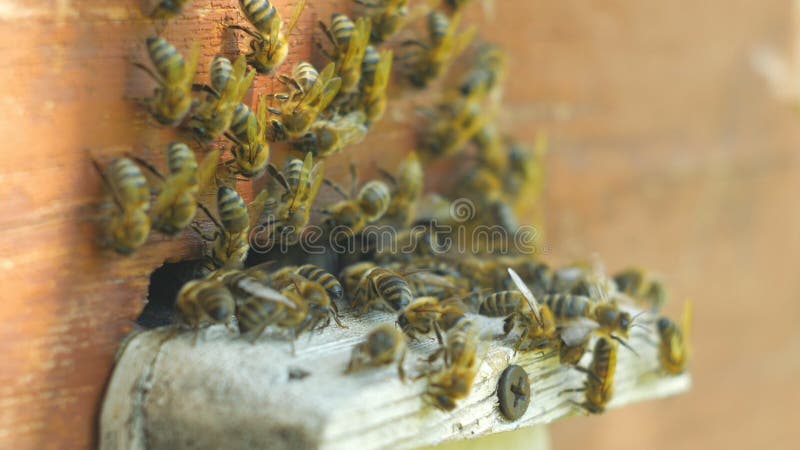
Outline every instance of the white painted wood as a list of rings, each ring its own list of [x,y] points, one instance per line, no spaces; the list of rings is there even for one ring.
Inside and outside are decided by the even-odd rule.
[[[463,439],[550,422],[580,412],[567,399],[581,401],[581,393],[562,395],[561,390],[581,386],[585,375],[558,365],[556,358],[532,352],[514,354],[508,343],[490,339],[501,328],[500,320],[474,316],[482,331],[483,343],[478,354],[482,362],[471,393],[453,412],[444,412],[427,405],[422,399],[426,380],[400,382],[394,366],[368,370],[348,375],[343,374],[353,346],[362,339],[370,328],[382,321],[394,321],[393,315],[375,312],[358,319],[344,315],[345,330],[333,326],[298,338],[295,357],[291,355],[289,342],[274,335],[265,336],[252,345],[221,325],[202,331],[196,346],[191,331],[172,335],[172,328],[147,331],[132,337],[122,352],[111,379],[101,415],[100,438],[102,449],[256,448],[341,450],[360,449],[403,449],[431,445],[447,440]],[[609,407],[676,394],[690,388],[690,376],[666,377],[658,372],[656,348],[641,334],[634,334],[630,341],[639,353],[639,357],[620,347],[615,383],[617,391]],[[499,375],[510,362],[523,366],[530,374],[533,398],[527,413],[517,421],[507,421],[500,415],[495,391]],[[411,377],[427,364],[419,361],[437,347],[434,339],[411,345],[405,368]],[[311,374],[302,380],[289,380],[290,367],[306,370]]]

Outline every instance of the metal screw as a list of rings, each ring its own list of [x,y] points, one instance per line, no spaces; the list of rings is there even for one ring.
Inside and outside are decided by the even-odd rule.
[[[521,417],[526,412],[530,402],[530,385],[527,372],[521,367],[517,365],[509,365],[502,373],[499,379],[497,392],[498,394],[500,410],[504,417],[510,420],[515,420]]]

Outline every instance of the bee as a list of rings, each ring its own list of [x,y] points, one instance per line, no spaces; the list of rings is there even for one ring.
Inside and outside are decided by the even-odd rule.
[[[296,24],[305,6],[306,0],[300,0],[296,5],[285,31],[283,29],[283,24],[281,18],[276,9],[268,0],[239,0],[241,10],[254,29],[236,25],[229,26],[231,28],[241,30],[251,36],[250,51],[247,55],[247,63],[254,67],[259,73],[271,73],[284,62],[288,54],[288,37]]]
[[[512,268],[508,268],[508,274],[527,304],[526,313],[522,309],[518,309],[507,317],[504,326],[504,331],[507,335],[516,325],[521,325],[522,331],[514,347],[515,352],[521,349],[542,348],[547,346],[558,347],[559,339],[555,318],[547,305],[538,305],[534,296],[522,279]]]
[[[319,158],[324,158],[338,153],[346,146],[360,142],[368,132],[365,124],[367,119],[364,112],[356,110],[343,115],[336,115],[329,119],[318,120],[313,123],[307,132],[293,143],[294,148],[303,152],[310,153]]]
[[[364,261],[347,266],[340,274],[338,278],[342,281],[343,287],[349,298],[353,298],[364,275],[370,270],[376,267],[375,263],[368,261]]]
[[[361,315],[368,310],[377,306],[394,311],[399,311],[406,307],[412,301],[413,297],[408,283],[404,277],[394,271],[380,267],[374,267],[365,271],[358,284],[352,297],[350,307],[359,309],[357,314]]]
[[[416,46],[417,50],[406,57],[411,60],[407,75],[409,80],[414,87],[423,88],[444,73],[454,59],[463,52],[474,36],[476,28],[472,27],[463,33],[456,33],[460,19],[460,14],[456,13],[449,19],[442,13],[438,11],[433,11],[428,14],[427,20],[428,30],[428,42],[414,40],[402,42],[404,46]]]
[[[335,63],[329,63],[319,74],[307,63],[299,63],[293,70],[293,77],[278,77],[285,83],[290,86],[290,92],[276,96],[281,102],[280,107],[277,111],[281,119],[272,123],[276,135],[282,137],[297,138],[303,136],[315,121],[320,113],[325,110],[340,90],[342,79],[334,75]]]
[[[234,157],[232,163],[235,167],[235,172],[249,178],[256,178],[265,172],[269,160],[270,148],[267,139],[267,132],[268,128],[266,115],[268,110],[265,99],[260,97],[257,113],[253,114],[248,107],[240,103],[234,111],[229,131],[226,135],[234,144],[231,148],[231,153]]]
[[[283,239],[290,243],[296,243],[309,221],[312,206],[324,177],[324,162],[314,163],[312,153],[307,153],[303,161],[293,158],[288,160],[282,174],[271,164],[267,168],[273,179],[280,184],[284,192],[279,199],[272,198],[268,207],[269,213],[267,225],[273,230],[279,230]]]
[[[438,341],[442,343],[441,331],[447,331],[457,319],[465,315],[464,306],[457,299],[450,299],[441,301],[436,297],[417,297],[400,312],[397,319],[397,324],[410,339],[417,340],[419,334],[427,335],[434,330]]]
[[[92,160],[94,166],[100,175],[114,204],[115,208],[108,219],[105,229],[106,240],[115,251],[122,254],[130,254],[143,245],[147,238],[151,227],[151,220],[147,213],[150,206],[150,190],[146,179],[139,168],[133,161],[127,158],[117,158],[111,162],[105,174],[96,161]]]
[[[387,89],[390,76],[393,58],[393,54],[391,50],[383,50],[379,52],[372,46],[370,45],[366,48],[362,64],[360,87],[360,97],[359,101],[360,107],[366,115],[366,123],[369,125],[378,121],[383,115],[385,111],[387,102]]]
[[[180,14],[184,6],[192,0],[154,0],[149,2],[149,5],[153,5],[145,14],[150,17],[156,19],[170,19]]]
[[[319,24],[325,34],[333,45],[333,53],[329,55],[332,61],[336,63],[336,75],[341,78],[341,93],[351,93],[358,87],[361,73],[364,54],[370,38],[371,23],[368,17],[359,17],[354,23],[346,14],[335,13],[331,15],[331,23],[330,28],[320,21]]]
[[[200,279],[190,281],[184,284],[177,295],[176,308],[178,323],[198,331],[203,324],[216,324],[227,323],[234,314],[236,307],[233,295],[223,284],[214,280]]]
[[[322,210],[322,212],[330,216],[326,223],[330,230],[337,233],[337,238],[349,238],[361,232],[367,224],[375,222],[382,218],[388,209],[391,199],[390,189],[384,182],[377,180],[372,180],[364,184],[356,195],[354,191],[356,184],[356,177],[355,168],[351,166],[351,191],[349,195],[339,186],[326,178],[325,182],[335,190],[344,199]]]
[[[476,92],[465,97],[461,96],[450,97],[436,107],[434,111],[427,111],[428,118],[427,125],[420,134],[418,143],[421,153],[428,158],[437,158],[451,156],[462,150],[469,141],[489,120],[492,116],[493,112],[486,109],[481,103],[482,99]],[[499,192],[500,180],[495,180],[498,187],[487,192]],[[486,170],[482,172],[497,178],[492,172]]]
[[[412,150],[401,163],[395,176],[385,171],[381,171],[393,187],[391,194],[391,200],[383,220],[391,224],[403,228],[410,226],[414,219],[416,214],[417,205],[422,193],[423,183],[423,170],[417,153]]]
[[[553,313],[556,320],[562,323],[567,322],[578,322],[584,318],[596,323],[596,333],[607,336],[623,345],[631,351],[636,353],[624,340],[628,336],[633,320],[629,312],[623,311],[613,302],[595,302],[587,296],[568,294],[548,294],[542,298],[541,303],[548,306]]]
[[[259,296],[250,297],[238,306],[236,316],[241,335],[253,342],[261,336],[267,327],[273,325],[288,330],[292,338],[292,344],[295,337],[303,331],[308,324],[309,305],[293,286],[280,291],[281,295],[290,301],[293,306],[289,308],[284,302],[278,302]]]
[[[464,76],[458,88],[461,94],[467,96],[476,91],[489,93],[496,87],[500,85],[505,73],[505,56],[501,49],[497,45],[489,44],[484,44],[478,49],[474,65]]]
[[[667,374],[676,375],[682,373],[685,369],[689,354],[688,343],[685,333],[688,333],[691,321],[691,304],[687,302],[684,307],[682,323],[680,326],[667,317],[661,317],[657,320],[656,325],[659,338],[658,351],[659,349],[659,359],[662,368]]]
[[[653,311],[659,311],[667,301],[667,293],[662,283],[657,279],[642,269],[634,268],[629,268],[618,273],[613,276],[614,282],[616,283],[618,290]]]
[[[406,378],[403,364],[406,354],[406,337],[391,324],[384,323],[375,327],[367,334],[366,339],[354,347],[348,364],[345,373],[352,373],[368,367],[377,367],[397,362],[398,375],[402,381]]]
[[[438,408],[447,411],[453,410],[456,406],[455,402],[469,395],[477,370],[476,357],[478,337],[476,329],[470,320],[462,319],[455,324],[446,334],[446,345],[439,353],[443,354],[446,367],[442,370],[435,372],[428,377],[428,384],[425,395]],[[435,353],[431,358],[434,359],[439,356]]]
[[[268,286],[270,279],[262,268],[258,266],[254,266],[245,270],[235,269],[219,269],[213,272],[206,277],[206,279],[219,281],[229,289],[237,303],[240,303],[254,297],[258,297],[265,301],[280,303],[291,309],[295,309],[296,305],[278,291]]]
[[[141,160],[137,160],[162,180],[162,184],[151,209],[152,227],[168,235],[175,235],[179,233],[191,223],[195,216],[198,208],[197,196],[213,181],[219,156],[219,151],[215,150],[208,153],[198,166],[194,153],[186,144],[179,142],[172,142],[168,145],[167,152],[169,175],[165,178],[153,167]]]
[[[217,228],[212,236],[207,236],[195,226],[196,231],[203,239],[212,242],[210,253],[208,257],[211,264],[214,268],[242,268],[249,249],[249,232],[252,226],[252,217],[259,217],[256,212],[261,204],[266,201],[265,196],[266,190],[259,193],[249,207],[235,190],[226,186],[220,186],[217,193],[217,206],[219,217],[219,221],[209,214],[209,218],[213,221]]]
[[[220,90],[208,95],[205,100],[192,113],[186,125],[200,141],[207,142],[220,136],[227,131],[233,120],[234,114],[242,99],[251,85],[256,72],[247,69],[246,62],[244,55],[239,55],[232,65],[232,70],[225,76],[219,73],[214,73],[214,66],[223,67],[227,65],[223,62],[226,58],[218,55],[212,62],[212,83],[217,84]]]
[[[152,97],[147,100],[151,114],[160,123],[167,126],[176,126],[180,124],[193,106],[193,83],[199,55],[199,47],[197,43],[193,44],[186,58],[179,53],[172,44],[162,37],[150,36],[146,40],[149,55],[155,71],[140,63],[133,63],[152,77],[158,84]]]
[[[388,39],[400,30],[407,23],[408,9],[408,0],[354,0],[364,7],[372,24],[370,37],[372,42],[376,44],[380,44]]]
[[[344,293],[342,286],[337,278],[323,269],[313,264],[305,264],[296,269],[297,274],[305,278],[322,286],[326,291],[332,300],[338,300],[342,298]]]
[[[617,344],[601,335],[596,341],[594,347],[592,360],[588,369],[583,370],[588,374],[583,388],[565,390],[561,393],[572,392],[583,392],[585,397],[584,403],[575,403],[591,414],[599,414],[603,412],[607,403],[611,400],[613,393],[613,381],[616,367],[617,349]]]

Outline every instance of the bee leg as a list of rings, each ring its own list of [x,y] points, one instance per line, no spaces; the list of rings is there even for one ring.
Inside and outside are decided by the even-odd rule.
[[[330,187],[345,200],[351,198],[341,186],[337,183],[329,179],[325,178],[324,177],[323,182]]]
[[[197,225],[197,224],[192,223],[191,227],[203,240],[211,242],[215,240],[216,238],[216,232],[213,236],[209,236],[205,234],[204,233]]]
[[[198,326],[194,331],[194,335],[192,344],[193,348],[197,343],[200,330],[200,329]]]
[[[440,345],[444,345],[444,344],[441,332],[439,327],[438,322],[434,321],[433,325],[437,340]]]
[[[573,368],[575,370],[585,374],[590,377],[594,379],[597,383],[602,383],[602,379],[588,369],[584,367],[575,365]]]
[[[639,358],[639,354],[629,345],[625,341],[625,340],[618,336],[611,334],[610,337],[618,342],[624,347],[631,351],[635,355]]]
[[[397,368],[398,370],[398,375],[401,381],[405,383],[406,376],[405,371],[403,366],[406,355],[406,350],[404,349],[401,354],[399,359]]]
[[[259,41],[263,42],[264,40],[263,36],[259,33],[248,28],[240,25],[234,24],[228,26],[229,29],[236,29],[244,32],[253,38]]]
[[[568,393],[585,392],[586,388],[584,387],[580,387],[582,388],[574,388],[562,390],[559,393],[559,395],[562,395]]]
[[[341,322],[339,318],[338,312],[334,311],[332,315],[333,318],[339,328],[347,329],[348,327]]]

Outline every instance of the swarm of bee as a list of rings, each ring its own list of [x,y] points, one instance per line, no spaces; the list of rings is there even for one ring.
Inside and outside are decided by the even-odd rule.
[[[229,28],[247,36],[249,49],[232,59],[218,54],[211,62],[209,83],[195,83],[199,52],[195,43],[184,54],[161,36],[147,37],[146,46],[151,64],[135,63],[157,81],[152,96],[142,102],[158,125],[177,128],[186,138],[167,144],[167,173],[140,157],[116,157],[104,171],[95,161],[111,201],[105,224],[105,242],[120,254],[131,254],[146,242],[151,229],[173,237],[190,228],[206,241],[200,278],[184,283],[175,300],[175,329],[195,332],[214,324],[224,324],[253,343],[269,330],[294,338],[334,324],[345,328],[339,313],[360,316],[374,310],[390,311],[395,321],[379,324],[353,350],[346,374],[395,363],[403,380],[406,348],[425,338],[435,338],[439,345],[416,378],[426,380],[425,400],[447,412],[468,396],[481,361],[478,315],[503,319],[503,334],[497,337],[518,352],[554,353],[563,365],[587,374],[582,388],[583,400],[573,403],[589,413],[601,413],[612,396],[618,346],[634,351],[627,341],[634,326],[652,331],[663,373],[680,374],[687,368],[689,308],[681,325],[658,313],[666,301],[666,291],[657,277],[635,267],[608,277],[599,265],[580,263],[553,269],[538,255],[520,248],[495,251],[498,235],[478,232],[487,227],[502,230],[506,238],[520,229],[515,213],[521,204],[535,201],[542,187],[542,144],[531,149],[502,134],[496,122],[505,71],[505,56],[497,45],[474,43],[475,27],[459,31],[463,1],[448,1],[425,14],[423,37],[397,41],[410,19],[408,0],[354,0],[363,15],[354,19],[338,12],[319,24],[329,45],[319,44],[329,62],[320,68],[304,60],[275,76],[285,90],[257,97],[255,109],[242,102],[256,76],[273,76],[290,53],[288,40],[307,3],[298,0],[287,23],[269,0],[239,0],[244,25],[230,23]],[[381,177],[360,183],[352,166],[349,190],[324,177],[325,160],[361,140],[385,113],[395,52],[401,56],[397,70],[412,88],[423,88],[441,79],[460,58],[466,68],[441,94],[434,106],[425,111],[416,146],[394,172],[380,169]],[[336,243],[360,243],[355,252],[334,256],[326,267],[311,263],[310,257],[291,258],[271,253],[259,259],[251,250],[257,240],[296,249],[313,228],[329,239],[328,253],[335,253]],[[439,159],[457,160],[461,165],[450,192],[424,194],[425,167]],[[478,245],[469,250],[443,249],[441,243],[456,238],[452,226],[440,231],[440,224],[466,228]],[[148,14],[163,21],[178,14],[189,2],[160,0]],[[265,187],[248,203],[236,189],[237,181],[250,181],[266,177]],[[280,167],[270,162],[270,147],[285,141],[292,153]],[[322,185],[342,199],[314,207]],[[219,143],[199,159],[188,143]],[[460,218],[451,206],[466,199],[473,213]],[[390,236],[371,237],[366,230],[378,226],[392,229]],[[203,193],[216,192],[216,214],[203,201]],[[202,228],[201,216],[214,226],[210,234]],[[312,212],[322,216],[320,228],[312,219]],[[580,363],[591,353],[589,366]]]

